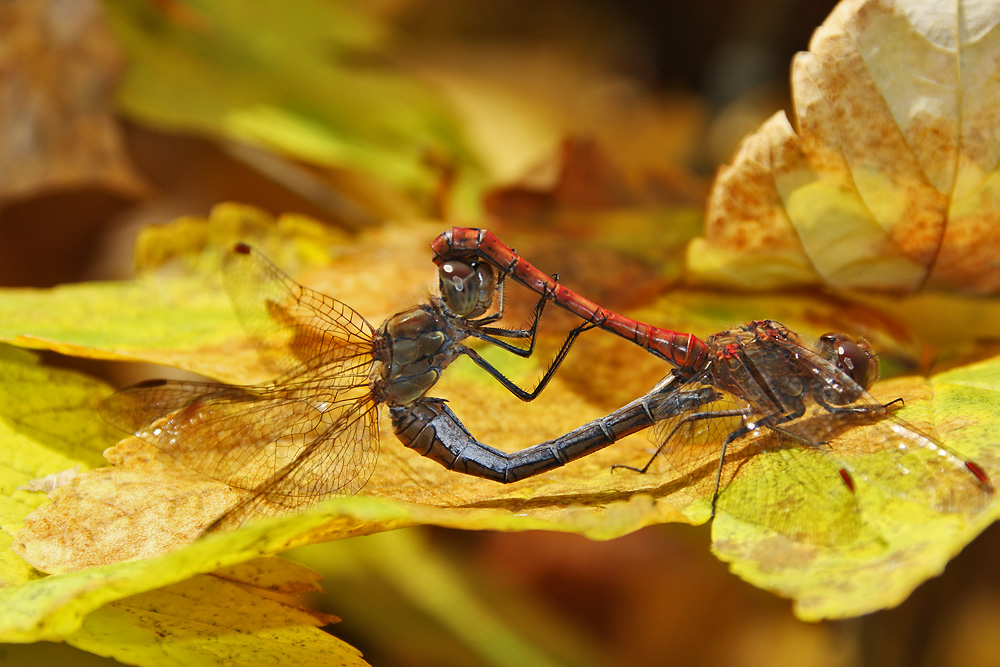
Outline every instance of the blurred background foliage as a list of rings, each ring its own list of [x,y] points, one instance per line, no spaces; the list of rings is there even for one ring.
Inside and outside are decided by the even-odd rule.
[[[300,2],[9,0],[0,11],[0,286],[35,287],[130,276],[133,240],[140,226],[190,214],[206,215],[217,202],[240,201],[277,213],[303,213],[350,234],[396,218],[432,218],[448,224],[487,223],[518,248],[538,247],[533,261],[576,277],[581,291],[605,303],[607,246],[643,259],[640,267],[607,265],[619,280],[655,291],[678,280],[685,241],[698,233],[709,179],[746,133],[789,102],[788,65],[835,3],[798,0],[716,0],[692,4],[599,1],[466,3],[454,1]],[[379,665],[567,664],[704,665],[993,664],[1000,621],[1000,589],[993,557],[998,533],[992,528],[898,609],[847,622],[806,624],[793,619],[789,603],[739,581],[709,552],[707,527],[659,526],[607,543],[553,533],[474,533],[433,529],[409,530],[309,547],[291,554],[327,577],[317,607],[344,619],[329,629]],[[2,664],[101,664],[104,660],[62,646],[0,646]],[[657,248],[627,248],[627,230],[649,229],[651,210],[670,217],[672,235]],[[73,365],[121,383],[150,373],[46,354],[48,363]],[[554,263],[561,233],[579,228],[578,210],[589,210],[587,245]]]

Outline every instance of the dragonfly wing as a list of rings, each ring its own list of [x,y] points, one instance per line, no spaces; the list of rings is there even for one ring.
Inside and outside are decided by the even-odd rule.
[[[184,466],[238,489],[282,495],[286,506],[295,506],[294,497],[308,503],[329,495],[354,493],[362,487],[372,472],[378,454],[377,407],[367,383],[348,383],[317,378],[263,389],[194,383],[161,382],[135,386],[109,398],[107,407],[102,409],[113,423],[127,428]]]
[[[230,400],[237,399],[252,400],[256,390],[252,387],[240,387],[212,383],[151,380],[128,387],[109,396],[100,403],[98,410],[103,419],[120,430],[136,435],[142,433],[150,424],[198,400]]]
[[[763,361],[751,351],[750,355],[714,360],[704,371],[675,389],[678,396],[705,396],[707,400],[691,409],[661,421],[651,430],[650,437],[660,455],[679,473],[697,476],[704,472],[715,468],[725,442],[750,424],[760,423],[767,418],[782,414],[787,408],[778,403],[776,392],[760,384],[760,374],[753,369]],[[713,493],[715,484],[713,474],[712,485]]]
[[[841,466],[822,449],[805,446],[793,439],[770,430],[759,430],[732,443],[721,474],[722,490],[716,504],[717,508],[745,522],[768,528],[797,541],[831,545],[849,542],[859,534],[862,524],[860,506],[855,493],[841,474]]]
[[[360,314],[342,302],[298,284],[259,253],[242,244],[229,251],[223,261],[223,282],[238,318],[247,334],[257,348],[260,358],[267,367],[281,374],[295,374],[309,367],[347,358],[371,359],[373,328]]]
[[[377,404],[367,401],[347,413],[347,417],[299,448],[281,470],[276,471],[266,483],[259,485],[258,492],[272,503],[287,508],[295,508],[310,504],[334,495],[354,495],[365,485],[373,473],[378,453],[378,421]]]
[[[709,400],[688,410],[658,421],[649,434],[651,442],[657,447],[657,454],[677,473],[698,478],[710,473],[714,488],[714,462],[718,461],[722,446],[729,434],[743,426],[749,410],[746,402],[738,400],[729,392],[718,392],[704,381],[696,380],[678,387],[677,395],[706,395]]]
[[[849,398],[826,408],[812,401],[805,417],[787,425],[787,430],[809,441],[829,443],[831,452],[855,478],[874,485],[893,495],[941,512],[977,514],[992,500],[993,487],[981,468],[931,436],[891,414],[891,408],[882,404],[834,364],[810,350],[796,345],[795,361],[801,374],[811,373],[821,392],[830,397],[844,396]],[[846,407],[857,410],[853,413],[830,411]]]
[[[741,348],[741,354],[715,361],[705,373],[677,389],[680,394],[692,394],[712,388],[714,400],[657,424],[652,435],[661,455],[675,470],[687,476],[700,497],[711,499],[718,494],[716,507],[745,522],[768,528],[794,539],[827,544],[840,543],[854,538],[862,527],[858,499],[841,473],[842,466],[821,448],[767,426],[784,415],[795,413],[802,407],[801,392],[787,354],[773,346],[748,345]]]
[[[833,441],[834,453],[856,477],[888,493],[940,512],[973,515],[983,510],[992,500],[994,489],[983,471],[977,465],[958,454],[936,439],[892,415],[875,416],[848,416],[853,428],[845,432],[840,440]]]

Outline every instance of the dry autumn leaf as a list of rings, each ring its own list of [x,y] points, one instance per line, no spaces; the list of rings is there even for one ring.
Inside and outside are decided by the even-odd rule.
[[[51,190],[98,184],[132,197],[147,189],[129,161],[114,112],[114,88],[121,65],[121,56],[113,42],[99,1],[85,0],[74,4],[72,12],[43,1],[26,0],[6,3],[0,9],[0,22],[5,36],[0,42],[0,86],[5,103],[0,106],[0,201]]]
[[[295,545],[423,523],[474,529],[522,530],[543,528],[576,532],[596,538],[611,538],[653,523],[705,520],[703,493],[671,474],[646,476],[610,472],[614,463],[640,464],[649,458],[648,447],[639,436],[547,475],[505,486],[458,475],[400,446],[383,421],[379,462],[362,495],[327,501],[294,515],[245,526],[179,550],[178,555],[206,544],[195,566],[200,572],[260,554],[276,553]],[[57,501],[32,517],[18,536],[19,548],[40,569],[60,572],[153,555],[196,537],[204,526],[241,499],[231,488],[170,467],[169,457],[132,439],[109,453],[118,466],[83,474],[52,494]],[[823,548],[808,545],[806,555],[781,564],[774,556],[789,540],[720,514],[715,525],[717,550],[738,560],[740,573],[750,578],[754,569],[785,572],[790,582],[782,591],[800,600],[803,615],[848,616],[892,604],[937,569],[993,517],[990,511],[972,522],[877,494],[860,496],[865,524],[885,538],[874,554],[869,541]],[[456,365],[448,370],[434,393],[450,398],[452,406],[480,440],[512,450],[567,431],[608,410],[608,396],[588,395],[586,383],[566,384],[557,377],[538,404],[518,404],[478,368]],[[323,289],[340,295],[357,291],[376,309],[388,282],[374,278],[384,271],[392,280],[424,285],[432,268],[427,255],[412,252],[433,236],[434,225],[414,225],[340,245],[336,271],[315,273],[316,283],[337,283]],[[162,249],[175,230],[196,256],[216,256],[236,238],[276,238],[259,211],[221,206],[211,221],[188,219],[152,232]],[[893,576],[865,589],[863,599],[852,599],[828,582],[803,578],[803,562],[830,561],[830,571],[855,575],[894,563]],[[145,296],[192,289],[185,272],[201,272],[205,265],[168,251],[149,269]],[[186,368],[219,367],[228,347],[205,347],[194,330]],[[299,249],[288,256],[308,256],[313,230],[301,220],[285,242],[273,241],[272,252],[281,255],[282,242]],[[998,467],[989,454],[989,437],[985,433],[955,446],[993,472]],[[538,367],[513,367],[503,354],[483,349],[487,358],[515,381],[529,384]],[[898,383],[889,392],[904,399],[909,412],[927,404],[926,392]],[[977,380],[987,402],[996,362],[984,363]],[[647,388],[650,375],[639,372],[622,391],[636,397]],[[957,408],[932,418],[929,427],[941,434],[940,425],[963,413]],[[650,364],[647,373],[664,373],[665,369],[640,353],[638,364]],[[946,442],[952,443],[972,426],[966,425],[952,433],[945,429]],[[899,521],[923,529],[899,534]],[[611,361],[616,353],[610,344],[599,354]],[[420,281],[410,277],[420,263],[425,265]],[[881,516],[900,517],[885,525],[874,520]],[[229,364],[227,378],[243,375]],[[584,359],[575,376],[594,364]],[[136,348],[128,356],[140,358],[147,353]],[[171,354],[184,358],[183,343]],[[925,538],[930,533],[938,536],[931,545]],[[179,298],[178,313],[188,306]],[[154,345],[148,353],[163,355]],[[549,346],[557,340],[545,333]],[[132,317],[142,323],[141,310]],[[58,289],[47,293],[60,299]]]
[[[53,493],[54,504],[28,522],[20,549],[38,568],[48,571],[65,571],[133,558],[146,557],[192,539],[246,496],[232,487],[191,473],[192,464],[182,467],[164,465],[171,457],[132,438],[105,454],[117,466],[84,474]],[[434,506],[469,505],[492,498],[497,487],[458,477],[421,458],[416,466],[408,454],[397,449],[384,449],[374,476],[365,487],[366,493]],[[464,388],[463,402],[472,406],[489,403],[493,381],[477,377],[477,373],[457,368],[448,372],[447,379]],[[229,239],[252,237],[255,232],[266,239],[271,232],[253,229],[253,225],[233,225],[232,220],[243,215],[255,221],[260,215],[250,209],[222,208],[210,227],[230,228]],[[550,387],[551,402],[562,404],[557,427],[567,431],[577,425],[575,412],[586,410],[586,402],[573,396],[565,386]],[[537,437],[539,425],[552,430],[554,412],[529,419],[530,408],[520,405],[512,412],[525,414],[520,432],[497,422],[492,428],[519,436],[522,441]],[[225,347],[194,348],[191,360],[227,354]],[[265,507],[227,517],[228,524],[238,524],[249,516],[270,513]],[[599,526],[608,508],[595,508],[598,519],[588,530],[613,532],[617,529]],[[158,275],[176,277],[176,267],[157,259]],[[176,229],[197,238],[214,235],[191,233],[191,219],[179,221]],[[548,511],[577,513],[562,501],[553,498]],[[392,253],[374,271],[393,265],[394,273],[404,269]],[[386,244],[380,234],[372,245],[383,253],[400,242]],[[515,379],[526,370],[514,371],[503,365],[502,370]],[[343,274],[364,290],[372,285]],[[240,371],[230,366],[227,377],[240,377]],[[382,424],[382,440],[394,439]],[[483,352],[495,363],[502,364],[495,354]],[[204,363],[188,363],[187,368],[205,368]],[[631,505],[627,494],[622,494],[620,504]],[[377,524],[373,522],[361,530],[374,530]],[[359,266],[368,263],[363,257],[356,257]],[[179,290],[191,284],[181,278]],[[502,420],[513,414],[508,408]],[[162,250],[163,244],[149,243]],[[512,486],[514,497],[520,493]]]
[[[741,634],[678,555],[657,550],[655,568],[609,567],[596,550],[636,551],[637,538],[684,539],[692,533],[670,526],[610,545],[582,544],[576,535],[608,540],[656,523],[708,521],[716,457],[686,477],[666,464],[643,476],[612,468],[646,464],[654,449],[641,435],[548,474],[505,486],[456,474],[402,446],[384,414],[367,446],[380,449],[371,479],[354,495],[281,507],[243,504],[261,477],[220,481],[172,450],[132,437],[99,454],[114,438],[93,409],[111,390],[102,383],[49,368],[27,351],[0,345],[0,642],[59,641],[136,665],[364,663],[357,652],[314,627],[332,619],[303,611],[290,595],[316,590],[314,574],[263,556],[325,540],[322,562],[339,561],[347,583],[332,610],[361,627],[369,615],[401,635],[409,628],[376,588],[399,586],[438,623],[491,659],[516,664],[588,664],[602,660],[584,636],[570,640],[580,659],[547,660],[497,625],[518,583],[503,574],[483,580],[481,557],[442,562],[412,540],[442,532],[392,530],[422,524],[483,531],[548,531],[549,557],[492,548],[513,536],[463,536],[451,543],[480,544],[518,578],[544,559],[533,593],[587,568],[615,599],[600,597],[600,614],[625,607],[619,594],[633,586],[669,613],[650,614],[651,603],[632,604],[614,619],[628,642],[650,617],[669,631],[649,633],[659,652],[699,616],[680,588],[700,598],[707,617]],[[240,6],[210,1],[108,6],[133,67],[121,100],[134,121],[206,136],[295,190],[289,169],[318,187],[304,196],[328,202],[358,194],[382,214],[363,216],[370,228],[352,237],[295,214],[274,219],[259,210],[234,204],[143,231],[136,249],[137,281],[84,283],[47,290],[0,289],[0,341],[84,357],[157,362],[235,384],[268,385],[276,373],[247,340],[219,279],[220,259],[236,240],[250,242],[298,282],[347,302],[374,326],[427,297],[435,278],[428,243],[452,222],[374,222],[389,210],[404,218],[457,194],[469,204],[482,185],[458,122],[408,70],[434,74],[420,60],[390,49],[368,11],[397,13],[403,5],[358,9],[321,0],[291,11],[281,3]],[[560,272],[562,282],[620,313],[703,337],[761,317],[780,319],[809,340],[830,329],[866,335],[890,376],[936,367],[948,372],[881,382],[872,389],[880,402],[903,401],[896,415],[979,464],[998,480],[1000,362],[978,340],[996,333],[981,298],[957,317],[954,294],[908,320],[880,305],[804,291],[750,296],[681,286],[685,249],[701,220],[699,189],[684,180],[648,181],[639,154],[670,162],[671,133],[689,146],[700,137],[692,110],[685,123],[623,91],[630,113],[609,115],[592,93],[580,97],[615,152],[608,158],[588,144],[566,143],[554,180],[494,190],[492,228],[546,272]],[[712,550],[746,581],[793,600],[800,619],[844,618],[897,605],[991,523],[999,510],[989,497],[925,471],[880,484],[877,474],[896,474],[863,439],[877,424],[837,430],[832,457],[762,452],[725,467],[726,494],[712,523]],[[913,159],[923,168],[931,149],[909,157],[874,132],[838,137],[840,109],[822,109],[828,98],[807,95],[799,104],[814,139],[847,139],[846,171],[836,172],[837,155],[785,127],[756,145],[758,159],[781,158],[771,139],[797,149],[796,171],[771,192],[754,190],[754,180],[779,180],[770,166],[735,173],[724,186],[745,205],[759,194],[774,204],[759,220],[781,229],[765,239],[778,254],[767,279],[782,287],[853,278],[911,285],[926,263],[952,287],[979,271],[990,244],[968,241],[989,218],[990,185],[941,214],[933,208],[982,176],[956,156],[957,186],[929,191],[911,188]],[[433,388],[482,442],[510,451],[562,434],[641,395],[670,367],[611,335],[585,334],[544,395],[531,405],[519,403],[477,366],[459,362]],[[890,35],[895,9],[941,45],[935,24],[910,5],[846,2],[827,23],[847,28],[821,33],[796,82],[824,75],[813,57],[848,78],[868,74],[849,55],[855,28],[871,19]],[[536,357],[525,362],[485,345],[478,352],[518,385],[531,387],[576,319],[550,306]],[[885,41],[890,64],[871,68],[886,100],[921,77],[916,46]],[[813,207],[879,218],[824,253],[825,235],[803,241]],[[993,24],[976,9],[962,12],[961,65],[983,66],[991,86],[996,63],[981,55]],[[485,95],[482,133],[520,159],[543,154],[551,142],[529,141],[514,148],[503,107]],[[577,80],[522,66],[514,77],[544,81],[553,105],[573,117]],[[803,469],[850,510],[825,512],[784,463],[811,458]],[[794,540],[733,500],[750,498],[805,530]],[[524,325],[536,297],[508,284],[510,325]],[[440,645],[429,632],[407,648],[445,663]],[[548,636],[568,639],[530,610],[518,616]],[[806,155],[824,161],[819,186],[794,180],[816,166]],[[767,644],[785,629],[770,623],[749,642]],[[255,192],[248,196],[270,210],[301,210],[297,203],[278,205]],[[836,100],[851,100],[863,82],[843,81]],[[838,462],[850,463],[857,493],[846,487]],[[196,208],[189,197],[156,219]],[[742,242],[761,229],[750,226],[728,236]],[[512,49],[524,64],[538,61],[519,44]],[[383,571],[375,586],[361,572],[365,566]],[[238,180],[225,166],[199,171]],[[868,148],[891,168],[866,164]],[[921,245],[937,233],[940,255]],[[56,18],[63,27],[81,16],[78,11]],[[420,35],[411,52],[432,50]],[[904,231],[899,215],[922,226]],[[974,224],[952,227],[968,211]],[[375,539],[338,539],[381,531]]]
[[[0,522],[4,527],[0,534],[0,587],[10,586],[33,578],[32,569],[9,549],[15,529],[30,512],[45,503],[44,495],[23,490],[33,478],[44,478],[75,467],[90,468],[101,465],[100,449],[116,435],[96,415],[96,405],[112,391],[105,384],[79,374],[50,369],[39,364],[33,354],[0,343],[0,471],[0,491],[5,499]]]
[[[197,575],[181,582],[110,603],[88,615],[79,629],[65,637],[66,642],[80,649],[112,657],[125,664],[171,666],[227,663],[249,665],[258,664],[311,665],[317,663],[362,667],[367,665],[358,650],[317,627],[336,620],[273,598],[268,591],[248,588],[224,572],[220,575]]]
[[[958,2],[944,6],[912,0],[850,0],[840,3],[814,35],[808,51],[797,55],[791,68],[796,127],[780,111],[745,141],[730,165],[720,169],[710,197],[704,238],[693,242],[687,252],[690,276],[697,282],[739,289],[769,289],[799,285],[823,285],[840,290],[869,290],[906,295],[930,286],[990,295],[1000,289],[996,242],[997,195],[1000,154],[997,107],[1000,102],[1000,6],[992,2]]]
[[[53,578],[46,581],[63,599],[55,601],[36,594],[31,600],[19,596],[32,590],[21,587],[3,591],[7,598],[18,603],[6,605],[0,619],[4,642],[58,638],[77,648],[112,657],[127,664],[146,665],[216,664],[222,659],[239,664],[270,664],[311,665],[318,657],[332,664],[366,665],[357,650],[317,628],[340,619],[304,609],[296,596],[304,592],[318,591],[315,572],[281,559],[261,558],[226,567],[212,574],[185,575],[173,584],[164,576],[156,590],[143,590],[141,583],[132,594],[125,592],[139,577],[121,587],[102,604],[92,587],[101,578],[93,571],[73,580]],[[105,577],[104,584],[115,585]]]

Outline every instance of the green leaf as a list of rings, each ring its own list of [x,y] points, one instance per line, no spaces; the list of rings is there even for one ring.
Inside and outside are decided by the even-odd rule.
[[[480,177],[452,112],[431,87],[387,61],[388,32],[365,6],[350,2],[300,1],[291,12],[283,1],[268,0],[246,5],[213,0],[200,0],[163,6],[134,3],[105,3],[115,33],[131,63],[119,93],[124,112],[146,123],[250,143],[315,165],[353,169],[428,201],[443,185],[442,165],[457,172],[464,211],[474,202],[470,189]]]
[[[941,573],[948,561],[1000,515],[1000,505],[995,502],[978,516],[941,513],[889,495],[870,484],[861,484],[858,489],[864,524],[863,534],[851,543],[826,547],[797,543],[721,515],[717,517],[713,526],[713,549],[743,579],[796,600],[795,614],[806,620],[852,617],[899,605],[922,582]],[[902,396],[907,404],[898,414],[912,423],[925,424],[952,448],[977,461],[996,481],[1000,454],[995,433],[1000,432],[1000,357],[937,375],[927,382],[911,377],[880,384],[877,395],[886,401]],[[914,483],[929,484],[934,480],[918,480]]]
[[[611,471],[614,464],[643,465],[649,458],[649,444],[637,436],[548,474],[506,486],[457,474],[399,445],[383,420],[378,466],[360,496],[329,500],[294,515],[250,523],[235,530],[196,539],[205,527],[240,501],[239,491],[178,466],[142,440],[126,439],[106,455],[116,466],[82,474],[51,494],[54,502],[32,515],[17,538],[17,550],[40,569],[58,572],[100,565],[84,572],[65,574],[6,591],[5,606],[28,616],[8,621],[11,636],[57,637],[73,631],[81,617],[108,602],[183,580],[192,575],[313,542],[421,524],[480,530],[559,530],[607,540],[655,523],[706,521],[705,500],[699,489],[674,474],[640,475]],[[144,306],[116,321],[113,301],[92,317],[108,325],[106,337],[92,352],[112,356],[122,342],[132,341],[134,358],[172,359],[188,370],[227,366],[219,375],[232,380],[251,373],[234,367],[234,355],[203,343],[207,334],[175,326],[176,340],[147,344],[129,328],[145,326],[145,311],[164,332],[200,312],[185,299],[195,274],[208,270],[237,237],[268,248],[307,284],[358,306],[373,322],[419,299],[434,273],[425,244],[441,229],[432,223],[399,225],[326,245],[321,233],[300,219],[286,238],[280,233],[285,226],[250,208],[220,206],[209,220],[188,218],[156,231],[142,245],[143,277],[134,288],[145,294]],[[896,604],[995,518],[996,506],[972,519],[933,512],[859,485],[865,529],[857,543],[828,546],[796,543],[720,513],[715,527],[716,550],[744,577],[795,598],[804,617],[848,616]],[[589,336],[539,400],[529,405],[516,401],[472,363],[458,362],[445,372],[433,395],[444,397],[480,441],[510,450],[558,436],[644,392],[667,369],[640,350],[608,336]],[[998,401],[989,379],[996,376],[1000,358],[977,366],[949,372],[927,383],[915,378],[876,385],[881,400],[904,399],[903,417],[940,436],[945,443],[980,463],[994,479],[1000,477],[993,439],[969,423],[968,394],[972,390],[984,418]],[[738,318],[772,303],[764,297],[734,303],[696,293],[676,292],[643,317],[657,322],[669,304],[687,319]],[[825,329],[823,309],[848,319],[863,311],[835,303],[817,304],[803,297],[799,301],[777,300],[791,317],[800,312]],[[512,360],[500,350],[484,348],[482,354],[515,381],[529,384],[545,362]],[[26,309],[4,325],[11,336],[34,335],[33,311]],[[41,313],[54,309],[44,299],[63,299],[57,289],[35,293]],[[831,585],[834,580],[855,578],[873,583],[858,588]],[[541,344],[554,351],[563,335],[545,332]],[[81,299],[101,292],[101,284],[79,286]],[[162,314],[162,295],[175,294],[174,309]],[[16,303],[24,291],[0,291],[0,308],[12,294]],[[257,220],[261,228],[249,234],[243,220]],[[68,325],[61,335],[71,340],[78,334]],[[225,324],[237,349],[235,324]],[[116,565],[108,563],[136,558],[147,560]],[[316,249],[335,247],[334,258]],[[787,502],[808,503],[808,498],[789,498]],[[200,295],[210,302],[221,295]]]
[[[226,203],[214,208],[210,220],[197,217],[180,218],[167,227],[146,227],[137,242],[137,281],[72,284],[49,289],[8,289],[0,296],[0,339],[14,344],[85,357],[147,361],[238,382],[264,381],[270,377],[248,344],[220,284],[219,269],[222,254],[238,241],[249,242],[280,261],[290,272],[301,273],[312,267],[328,265],[344,241],[344,236],[314,221],[290,214],[277,221],[256,208]]]
[[[102,465],[101,449],[115,440],[114,432],[96,415],[95,406],[112,391],[104,384],[77,373],[54,370],[39,365],[34,354],[0,343],[0,587],[31,580],[38,575],[10,550],[13,535],[19,525],[30,512],[45,502],[42,494],[19,490],[32,480],[77,467],[85,469]]]
[[[75,647],[135,665],[180,665],[266,664],[313,665],[317,659],[348,665],[366,665],[357,650],[315,627],[336,619],[308,612],[274,598],[274,593],[316,590],[314,575],[304,568],[279,559],[259,559],[241,566],[221,570],[212,575],[182,574],[182,580],[148,592],[128,595],[128,591],[143,588],[123,577],[102,577],[93,571],[69,578],[51,577],[38,586],[10,589],[0,592],[0,598],[11,602],[0,615],[0,636],[7,642],[37,641],[42,638],[63,640]],[[60,601],[47,596],[67,596]],[[120,571],[129,572],[127,566],[119,566]]]

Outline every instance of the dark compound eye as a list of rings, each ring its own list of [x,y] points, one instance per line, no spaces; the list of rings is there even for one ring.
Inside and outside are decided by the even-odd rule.
[[[482,265],[478,266],[458,260],[451,260],[442,263],[439,267],[439,282],[441,295],[446,305],[452,312],[460,317],[469,317],[485,311],[491,303],[493,294],[492,273],[488,266]]]
[[[466,285],[470,279],[475,275],[475,271],[472,265],[468,263],[455,260],[451,260],[442,263],[439,268],[439,272],[442,282],[447,281],[451,283],[457,291],[466,291]]]
[[[820,354],[826,358],[847,374],[864,388],[868,389],[878,376],[878,361],[867,342],[863,339],[856,341],[845,334],[835,333],[827,333],[820,337],[818,347]]]

